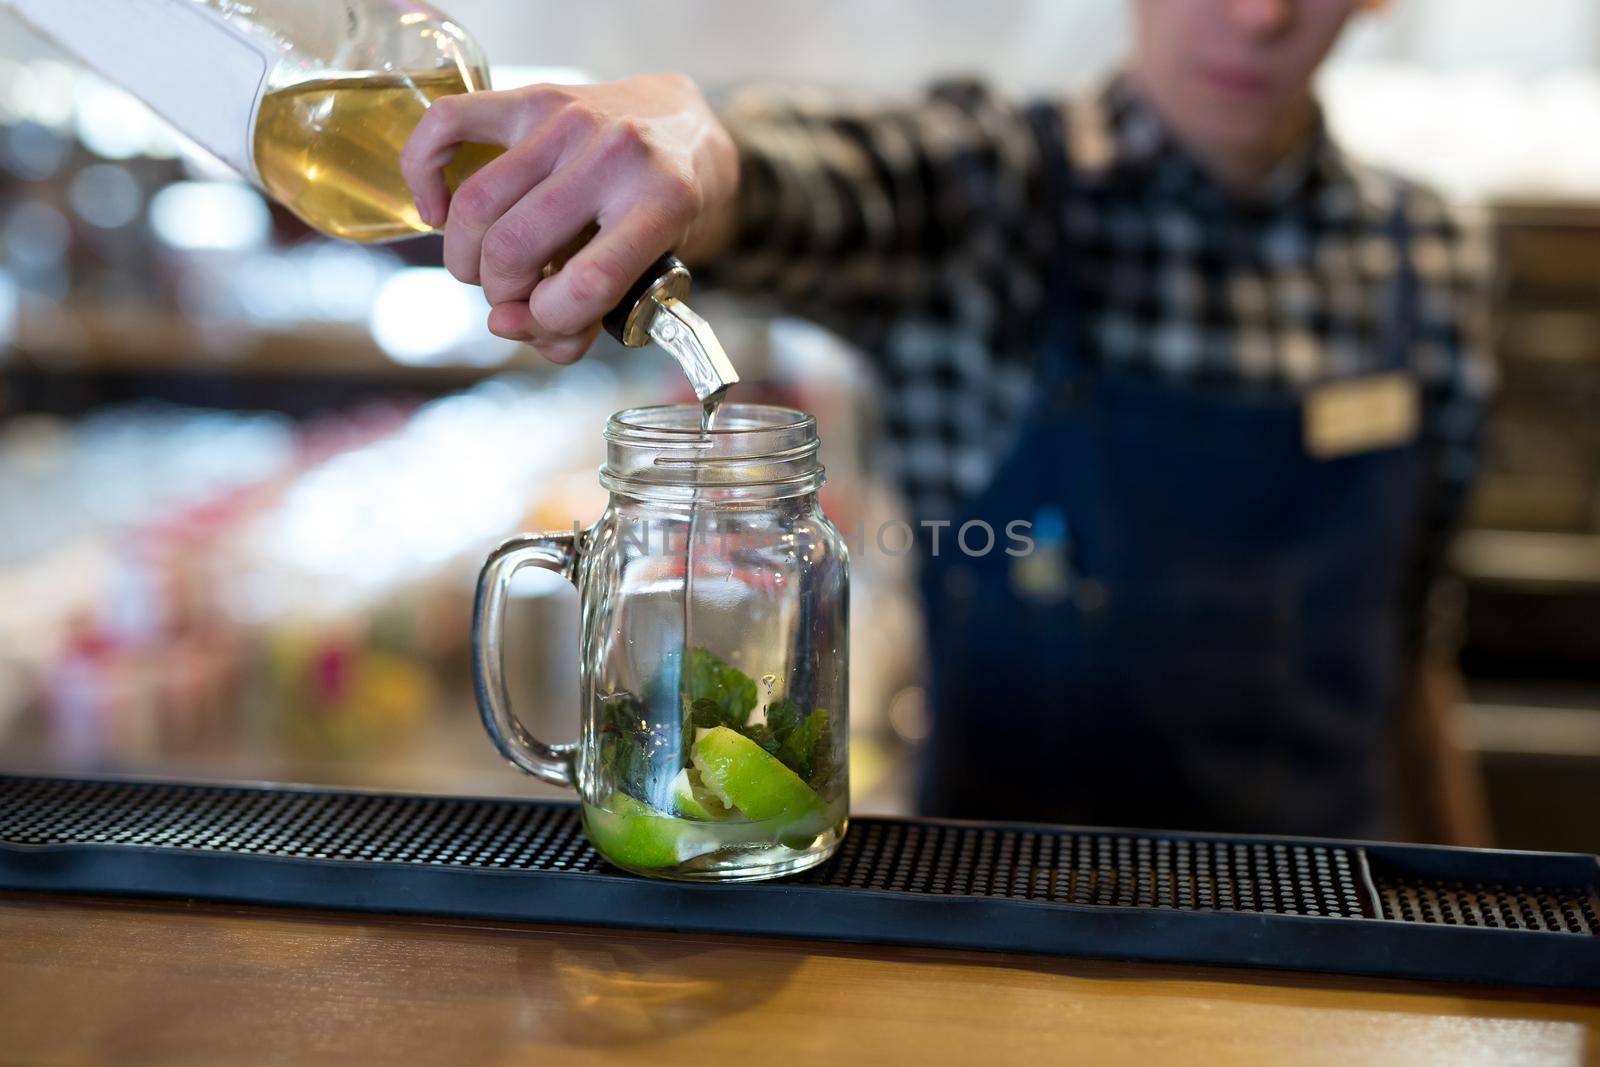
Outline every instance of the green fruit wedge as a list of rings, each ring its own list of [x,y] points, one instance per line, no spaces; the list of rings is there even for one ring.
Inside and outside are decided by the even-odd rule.
[[[703,784],[725,804],[739,809],[749,819],[759,821],[781,817],[798,819],[824,808],[823,799],[789,768],[750,739],[728,727],[715,727],[702,734],[692,748],[692,762]]]
[[[682,768],[670,785],[669,791],[674,813],[681,818],[707,821],[728,819],[733,813],[719,797],[701,783],[697,771],[691,767]]]
[[[603,855],[622,866],[644,869],[672,866],[699,853],[686,838],[693,827],[683,821],[665,814],[621,792],[616,792],[609,802],[609,810],[588,804],[584,805],[585,824],[590,838]]]

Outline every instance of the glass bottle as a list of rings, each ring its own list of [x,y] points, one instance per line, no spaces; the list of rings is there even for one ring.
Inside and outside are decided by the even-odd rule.
[[[324,234],[364,242],[385,241],[431,231],[418,216],[398,167],[399,153],[427,106],[440,96],[488,88],[487,66],[477,42],[442,13],[420,0],[197,0],[5,0],[19,15],[103,75],[139,97],[181,131]],[[499,153],[499,148],[470,144],[462,148],[446,173],[453,185]]]

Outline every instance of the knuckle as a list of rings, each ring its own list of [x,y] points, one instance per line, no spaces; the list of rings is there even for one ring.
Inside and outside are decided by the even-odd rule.
[[[663,84],[679,90],[697,90],[697,86],[694,80],[685,72],[674,70],[662,72],[659,76]]]
[[[645,124],[637,118],[625,116],[612,121],[605,132],[602,150],[609,159],[636,161],[649,157],[651,149],[650,135]]]
[[[481,255],[482,263],[486,271],[503,276],[511,275],[521,270],[526,263],[528,242],[517,226],[503,220],[490,228],[483,238]]]
[[[419,128],[427,129],[438,136],[444,134],[453,128],[459,117],[463,103],[460,97],[452,95],[446,95],[433,100],[428,106],[418,124]]]
[[[675,221],[698,214],[703,206],[703,193],[692,177],[680,170],[674,170],[661,174],[654,195],[662,213]]]
[[[447,252],[443,259],[443,263],[450,275],[458,281],[469,284],[477,284],[479,280],[478,264],[476,260],[464,255],[452,255]]]
[[[541,83],[525,87],[521,92],[524,103],[537,108],[559,107],[573,102],[578,98],[571,88],[549,83]]]
[[[525,324],[522,332],[527,338],[529,342],[536,345],[549,342],[560,336],[558,332],[550,327],[539,312],[535,310],[530,302]]]
[[[593,108],[576,100],[565,102],[556,115],[553,124],[558,132],[567,137],[582,137],[592,135],[600,127],[601,117]]]
[[[667,250],[681,238],[693,220],[693,214],[681,206],[664,203],[659,192],[653,188],[640,198],[639,204],[630,214],[629,253],[642,257],[652,257]]]
[[[569,291],[574,301],[585,306],[598,305],[608,302],[614,294],[625,288],[628,280],[619,264],[610,257],[595,256],[580,261],[572,265],[572,275],[569,281]],[[587,323],[580,322],[569,324],[574,328],[579,328]]]
[[[409,184],[413,184],[420,175],[420,135],[423,128],[419,125],[402,148],[399,158],[399,165],[402,176]]]
[[[481,230],[493,222],[494,199],[490,190],[480,181],[470,180],[459,188],[451,199],[450,208],[451,219],[470,229]]]
[[[578,333],[605,313],[614,297],[626,283],[619,281],[623,273],[614,264],[593,258],[569,264],[557,275],[565,287],[543,287],[544,295],[532,309],[542,332],[551,336],[566,336]]]
[[[402,148],[399,159],[402,174],[408,177],[420,175],[436,141],[440,140],[438,126],[427,124],[427,114],[425,114]]]
[[[529,325],[526,331],[530,343],[537,347],[552,343],[560,337],[565,335],[565,331],[557,326],[553,319],[560,317],[552,314],[551,308],[535,307],[530,303]]]
[[[567,336],[582,327],[581,316],[574,307],[565,301],[548,301],[533,317],[541,336],[551,339]]]

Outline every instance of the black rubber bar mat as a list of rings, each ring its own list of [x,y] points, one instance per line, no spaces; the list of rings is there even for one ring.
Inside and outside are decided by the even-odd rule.
[[[0,776],[0,889],[182,897],[320,908],[831,940],[1197,964],[1249,966],[1512,985],[1600,989],[1600,864],[1594,856],[1284,839],[869,818],[855,818],[837,855],[821,867],[780,881],[729,885],[680,884],[631,876],[607,865],[585,841],[576,805],[552,802],[378,794],[317,789]]]

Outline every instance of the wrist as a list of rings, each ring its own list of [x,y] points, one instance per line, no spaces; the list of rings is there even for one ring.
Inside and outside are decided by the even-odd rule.
[[[740,153],[729,132],[719,126],[713,150],[714,160],[708,169],[718,177],[714,182],[715,193],[691,225],[676,254],[692,267],[712,263],[731,247],[738,231],[739,199],[742,181]]]

